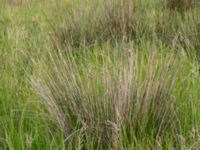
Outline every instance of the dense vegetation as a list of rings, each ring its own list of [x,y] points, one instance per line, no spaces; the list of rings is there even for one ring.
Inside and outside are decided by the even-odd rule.
[[[61,0],[57,1],[43,0],[10,0],[6,1],[0,0],[0,149],[20,150],[35,149],[44,150],[67,149],[116,149],[134,149],[139,150],[162,149],[193,150],[200,149],[200,68],[200,12],[198,1],[180,0],[74,0]]]

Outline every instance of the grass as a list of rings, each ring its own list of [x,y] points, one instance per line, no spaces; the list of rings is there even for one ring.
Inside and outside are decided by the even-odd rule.
[[[193,1],[191,0],[167,0],[166,4],[167,2],[167,7],[171,9],[172,10],[176,10],[181,11],[186,10],[191,8],[193,4]]]
[[[85,3],[81,2],[76,6],[77,4],[69,10],[66,6],[62,6],[60,12],[52,14],[58,19],[53,20],[55,21],[50,21],[52,25],[54,32],[52,39],[54,40],[56,46],[59,45],[66,47],[67,45],[71,45],[75,47],[79,47],[79,46],[83,45],[87,46],[95,43],[96,42],[101,43],[101,42],[110,40],[114,41],[118,40],[119,41],[129,41],[136,36],[136,32],[137,24],[134,16],[135,2],[131,0],[127,0],[123,2],[120,0],[109,0],[104,2],[98,1],[93,3],[87,2]],[[63,23],[61,25],[56,23],[60,21]],[[85,11],[85,13],[81,12]]]
[[[147,149],[199,149],[200,145],[200,104],[199,49],[199,11],[197,3],[190,4],[184,4],[168,1],[174,4],[178,11],[168,5],[170,9],[163,3],[158,0],[151,0],[147,2],[137,0],[131,1],[112,0],[86,1],[75,1],[65,0],[54,2],[48,0],[36,1],[28,1],[12,4],[0,0],[0,137],[0,149],[22,150],[31,149],[132,149],[140,150]],[[184,5],[179,12],[180,5]]]

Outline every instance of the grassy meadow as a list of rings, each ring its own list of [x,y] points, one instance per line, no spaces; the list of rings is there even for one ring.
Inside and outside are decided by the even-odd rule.
[[[76,0],[0,0],[0,149],[5,150],[105,150],[200,150],[200,145],[200,9],[200,4],[198,0]]]

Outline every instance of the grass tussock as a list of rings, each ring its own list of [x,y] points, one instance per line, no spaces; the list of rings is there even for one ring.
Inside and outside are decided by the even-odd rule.
[[[31,83],[41,99],[41,102],[46,108],[56,123],[62,130],[66,138],[70,136],[78,130],[83,132],[93,140],[97,145],[109,147],[118,146],[123,143],[125,136],[131,135],[126,142],[132,142],[135,146],[134,138],[140,139],[142,134],[148,134],[158,139],[170,132],[174,131],[176,124],[174,105],[174,101],[172,93],[176,83],[176,69],[174,63],[174,58],[171,54],[160,62],[158,54],[154,52],[146,59],[142,57],[138,54],[131,50],[126,50],[126,54],[115,54],[108,52],[102,52],[93,54],[89,52],[80,56],[82,61],[77,62],[76,57],[71,55],[67,57],[61,52],[54,58],[51,53],[47,62],[43,62],[42,75],[38,75],[31,77]],[[83,139],[86,144],[88,139]]]

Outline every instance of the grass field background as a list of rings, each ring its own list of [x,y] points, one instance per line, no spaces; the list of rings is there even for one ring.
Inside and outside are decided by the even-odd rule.
[[[99,149],[162,150],[181,149],[196,150],[200,149],[200,68],[200,6],[198,1],[178,0],[84,0],[62,0],[58,1],[42,0],[29,0],[23,1],[17,0],[1,1],[0,0],[0,149],[19,150],[36,149],[40,150],[81,149]]]

